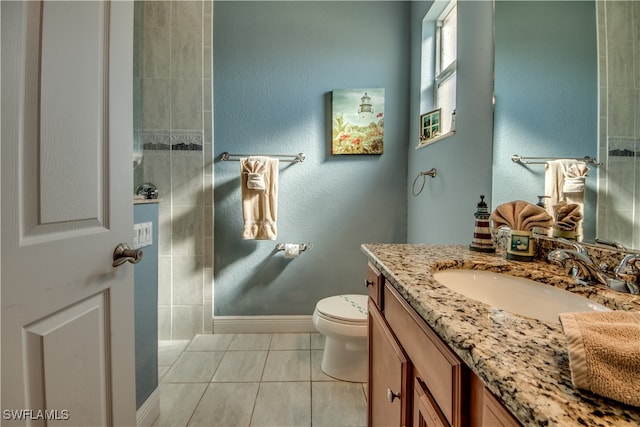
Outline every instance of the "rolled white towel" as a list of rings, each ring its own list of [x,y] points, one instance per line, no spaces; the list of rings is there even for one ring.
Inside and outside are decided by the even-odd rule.
[[[589,169],[584,162],[579,162],[566,167],[564,174],[564,180],[562,189],[563,193],[581,193],[585,191],[585,181],[589,171]]]
[[[583,193],[585,190],[585,177],[565,178],[562,189],[563,193]]]
[[[266,186],[263,173],[253,173],[249,172],[251,173],[247,173],[247,188],[255,190],[264,191],[266,188]]]
[[[248,189],[260,191],[266,191],[266,184],[264,175],[265,171],[265,163],[266,159],[260,157],[258,158],[250,158],[245,160],[242,165],[242,173],[247,175],[246,185]]]

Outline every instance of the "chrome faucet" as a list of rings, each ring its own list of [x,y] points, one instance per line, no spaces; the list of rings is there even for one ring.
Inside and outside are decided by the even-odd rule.
[[[569,271],[579,284],[593,284],[612,289],[620,292],[629,293],[640,294],[638,287],[633,284],[619,278],[617,273],[622,267],[624,260],[616,270],[616,277],[610,277],[607,272],[593,262],[587,255],[576,250],[564,249],[558,249],[549,253],[548,257],[548,261],[564,266],[570,263],[571,267]],[[626,261],[625,265],[633,258],[633,256]]]
[[[615,248],[623,251],[627,251],[628,249],[623,245],[617,242],[604,239],[595,237],[595,240],[596,244],[599,244]]]
[[[587,252],[585,247],[579,243],[565,238],[558,238],[557,241],[573,247],[573,249],[581,254],[586,255],[587,255]]]
[[[633,280],[625,280],[630,293],[635,294],[640,294],[640,254],[636,253],[626,255],[615,270],[616,277],[623,279],[624,275],[629,275],[636,278]]]

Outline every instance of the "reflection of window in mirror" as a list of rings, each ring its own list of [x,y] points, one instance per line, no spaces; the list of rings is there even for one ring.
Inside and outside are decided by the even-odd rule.
[[[452,0],[447,5],[435,22],[436,26],[436,36],[434,82],[434,108],[440,108],[443,134],[451,130],[451,120],[456,102],[456,77],[457,55],[457,5],[456,0]]]

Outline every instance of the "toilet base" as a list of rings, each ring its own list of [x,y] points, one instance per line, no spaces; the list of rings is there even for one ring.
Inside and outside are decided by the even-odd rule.
[[[368,380],[368,362],[367,337],[359,338],[350,337],[347,339],[341,339],[337,337],[326,336],[325,344],[321,366],[322,371],[327,375],[343,381],[363,383]]]

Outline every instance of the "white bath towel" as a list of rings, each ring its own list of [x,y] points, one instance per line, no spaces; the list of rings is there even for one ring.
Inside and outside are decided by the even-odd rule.
[[[546,204],[546,210],[553,218],[554,214],[553,207],[561,202],[565,202],[569,204],[577,204],[580,208],[580,212],[584,213],[584,202],[585,180],[589,169],[583,161],[579,161],[572,159],[557,159],[559,160],[547,161],[545,168],[545,195],[550,197]],[[579,236],[583,236],[583,230],[582,221],[580,221],[576,230]]]
[[[277,235],[277,193],[279,165],[279,160],[266,157],[253,157],[249,159],[245,158],[240,158],[241,190],[243,221],[243,239],[268,240],[275,240]],[[244,172],[252,166],[256,166],[256,161],[263,165],[262,178],[264,182],[264,190],[261,185],[255,186],[255,182],[248,186],[249,174]]]

